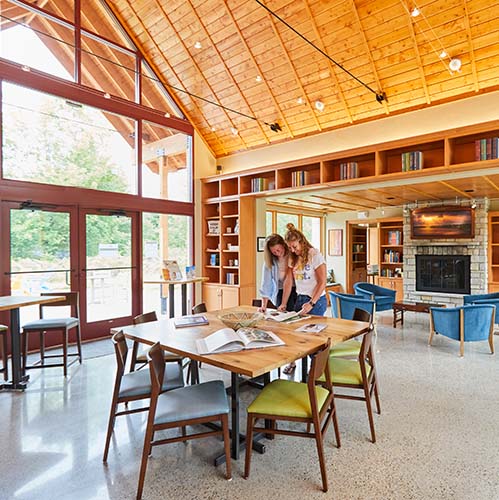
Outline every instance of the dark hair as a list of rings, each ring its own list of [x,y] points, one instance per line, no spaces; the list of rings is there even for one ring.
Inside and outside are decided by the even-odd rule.
[[[301,257],[304,263],[308,263],[308,258],[309,250],[313,247],[302,232],[297,229],[291,222],[286,225],[287,231],[284,238],[287,244],[293,241],[298,241],[302,245],[303,249]],[[290,257],[293,267],[298,262],[298,256],[291,251],[291,257]]]
[[[274,233],[266,238],[264,245],[264,258],[265,264],[269,269],[272,267],[273,261],[275,258],[271,251],[271,247],[278,245],[282,245],[284,249],[286,256],[289,252],[288,247],[282,236],[278,234]]]

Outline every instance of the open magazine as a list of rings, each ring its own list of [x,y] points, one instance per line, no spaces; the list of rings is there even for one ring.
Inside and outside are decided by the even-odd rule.
[[[175,328],[181,328],[195,326],[199,326],[209,324],[207,317],[203,315],[190,315],[186,316],[183,316],[174,320]]]
[[[280,322],[291,323],[305,319],[311,316],[302,316],[297,312],[293,311],[289,312],[282,312],[275,309],[267,309],[264,314],[265,319]]]
[[[196,340],[197,349],[199,354],[211,354],[227,352],[233,352],[247,349],[260,348],[283,345],[286,345],[278,336],[271,332],[254,328],[241,328],[236,331],[228,327],[223,328],[204,338]]]
[[[327,328],[327,324],[323,323],[308,323],[301,326],[295,330],[296,332],[313,333],[318,333]]]

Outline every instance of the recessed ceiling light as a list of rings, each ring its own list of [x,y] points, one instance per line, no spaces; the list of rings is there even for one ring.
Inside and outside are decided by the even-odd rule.
[[[320,112],[324,111],[325,107],[324,103],[320,100],[316,100],[314,104],[315,108]]]
[[[30,72],[30,67],[26,65],[22,65],[21,68],[22,70],[26,72]]]
[[[420,10],[416,7],[414,7],[411,11],[411,16],[414,17],[418,17],[420,14]]]
[[[301,105],[302,104],[304,103],[304,99],[301,97],[300,96],[297,100],[297,104]]]
[[[215,127],[211,127],[211,131],[214,132],[215,132],[216,128]]]
[[[171,116],[172,115],[168,112],[167,111],[164,115],[166,118],[170,118]]]
[[[441,50],[443,51],[439,54],[439,57],[443,59],[447,57],[447,52],[445,50]]]
[[[200,41],[196,41],[194,45],[194,48],[197,49],[201,49],[202,47],[202,45]]]
[[[105,99],[109,99],[111,98],[110,94],[106,92],[106,94],[105,92],[103,96]]]
[[[257,75],[256,78],[256,82],[258,82],[258,83],[262,81],[262,77],[259,75]]]
[[[232,134],[235,136],[239,135],[238,134],[238,129],[234,127],[230,127],[232,128],[230,129]]]

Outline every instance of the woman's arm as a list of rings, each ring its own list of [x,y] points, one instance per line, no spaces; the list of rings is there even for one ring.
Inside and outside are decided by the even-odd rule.
[[[313,291],[310,302],[305,303],[302,308],[300,312],[306,314],[311,311],[315,304],[319,299],[322,295],[325,289],[326,283],[326,266],[324,263],[315,268],[315,275],[317,282],[316,286]]]
[[[292,289],[293,279],[292,268],[288,267],[287,269],[285,278],[283,282],[283,292],[281,304],[277,307],[279,311],[286,311],[286,306]]]

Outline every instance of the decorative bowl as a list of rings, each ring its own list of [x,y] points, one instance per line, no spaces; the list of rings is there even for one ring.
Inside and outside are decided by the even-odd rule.
[[[236,312],[232,313],[228,313],[217,316],[226,326],[235,330],[244,327],[251,327],[255,326],[257,322],[263,319],[264,315],[261,313],[251,313],[243,312],[239,313]]]

